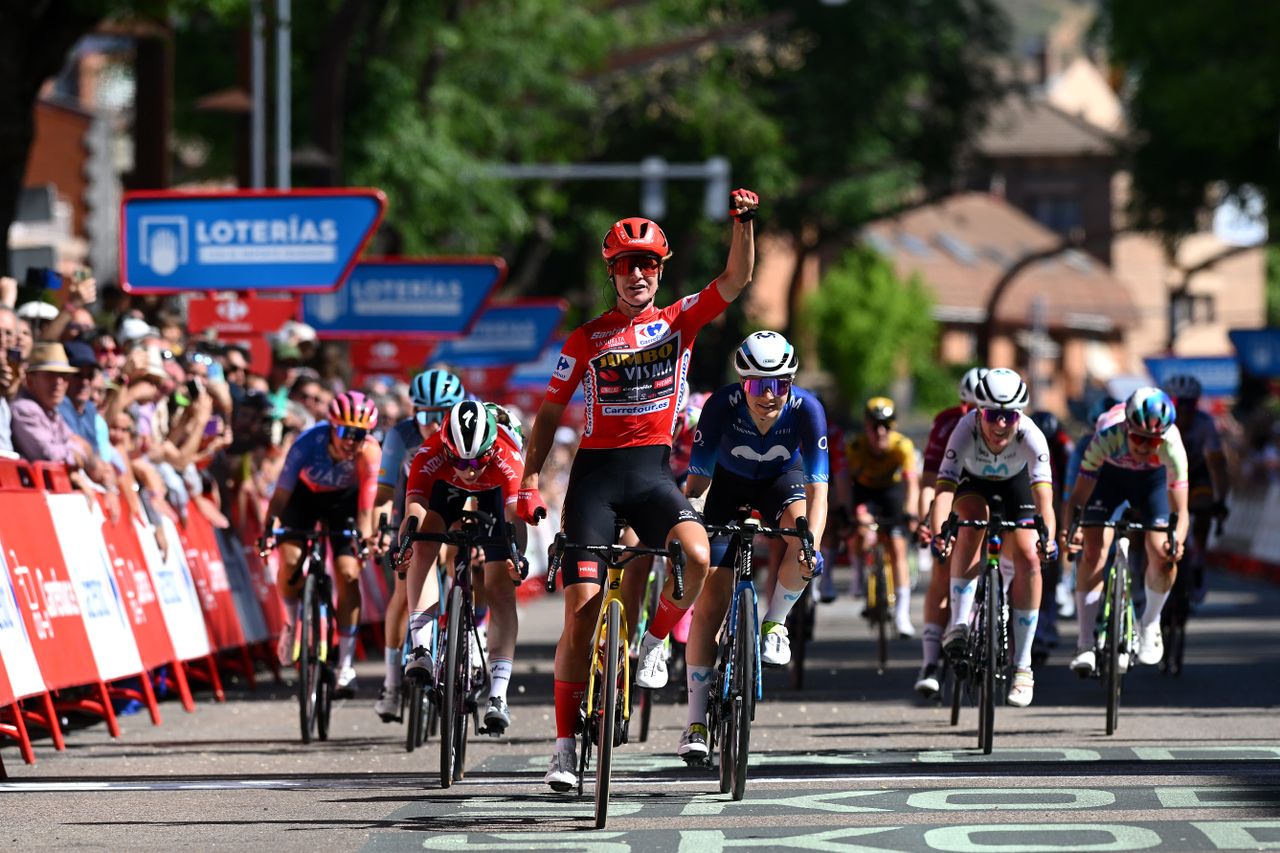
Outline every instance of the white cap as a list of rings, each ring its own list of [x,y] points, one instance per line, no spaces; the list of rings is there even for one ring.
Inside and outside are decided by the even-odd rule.
[[[35,319],[45,321],[52,320],[58,316],[58,310],[55,306],[42,301],[37,300],[24,303],[16,309],[15,314],[20,318],[31,320]]]
[[[280,328],[275,336],[277,341],[291,341],[295,343],[308,343],[317,341],[317,331],[309,325],[295,320],[287,320]]]
[[[151,336],[159,336],[159,331],[142,319],[135,317],[126,317],[121,321],[119,329],[119,337],[122,343],[139,340]]]

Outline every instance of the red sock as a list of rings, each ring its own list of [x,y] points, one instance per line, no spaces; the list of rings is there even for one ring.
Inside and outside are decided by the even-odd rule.
[[[586,687],[586,682],[567,682],[556,679],[554,683],[554,698],[557,738],[574,738],[579,711]]]
[[[655,638],[660,640],[666,638],[673,628],[685,615],[686,609],[680,607],[669,601],[665,594],[660,597],[658,606],[648,628],[648,632]]]

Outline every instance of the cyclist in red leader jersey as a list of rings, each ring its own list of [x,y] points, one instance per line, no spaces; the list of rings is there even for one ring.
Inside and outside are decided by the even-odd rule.
[[[731,193],[732,238],[725,270],[703,290],[660,310],[654,304],[665,261],[672,255],[663,230],[649,219],[633,218],[618,220],[604,237],[602,251],[615,295],[615,307],[575,330],[566,341],[531,432],[517,514],[533,525],[546,513],[538,489],[538,477],[571,396],[581,382],[586,398],[585,428],[572,465],[562,513],[564,531],[571,542],[607,544],[613,540],[615,518],[624,516],[644,544],[656,547],[678,538],[687,557],[684,598],[674,603],[670,577],[641,645],[636,684],[655,689],[668,680],[662,641],[696,599],[709,569],[709,542],[700,518],[676,485],[668,467],[673,429],[683,406],[691,349],[698,331],[740,295],[750,281],[754,265],[753,217],[760,201],[755,193],[741,188]],[[603,563],[590,554],[569,552],[563,562],[565,622],[555,658],[556,749],[544,781],[556,792],[567,792],[577,784],[574,730],[588,674],[591,636],[602,599]]]

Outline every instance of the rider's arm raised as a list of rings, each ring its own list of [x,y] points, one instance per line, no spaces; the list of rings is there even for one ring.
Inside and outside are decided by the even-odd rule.
[[[754,236],[754,226],[751,220],[743,222],[731,218],[731,243],[725,269],[717,279],[717,288],[724,301],[730,302],[736,299],[743,291],[752,278],[755,259]],[[731,215],[758,208],[758,201],[753,194],[744,195],[745,191],[739,190],[731,195]]]

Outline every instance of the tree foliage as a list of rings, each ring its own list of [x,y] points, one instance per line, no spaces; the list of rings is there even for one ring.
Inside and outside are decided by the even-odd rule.
[[[1280,38],[1280,3],[1160,3],[1155,0],[1107,0],[1101,27],[1112,59],[1125,73],[1132,130],[1133,213],[1137,224],[1175,237],[1196,230],[1197,218],[1205,209],[1207,191],[1220,181],[1233,191],[1248,183],[1259,188],[1268,199],[1273,234],[1280,219],[1275,212],[1280,201],[1280,152],[1276,149],[1280,127],[1280,54],[1274,49]]]
[[[943,367],[936,363],[937,326],[931,315],[932,295],[917,275],[905,282],[899,278],[889,260],[869,249],[861,247],[849,250],[838,262],[827,270],[818,289],[804,305],[805,326],[815,332],[820,360],[833,374],[846,401],[858,401],[876,393],[888,393],[892,383],[906,376],[913,381],[919,406],[947,404],[954,395],[954,386]]]

